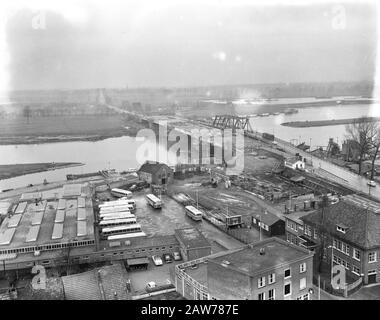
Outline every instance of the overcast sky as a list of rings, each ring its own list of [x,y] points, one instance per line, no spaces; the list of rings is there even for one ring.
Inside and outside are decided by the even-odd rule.
[[[9,59],[7,67],[10,89],[92,88],[97,87],[184,86],[290,82],[349,81],[372,80],[375,73],[377,16],[375,7],[364,4],[346,4],[342,7],[337,7],[332,4],[318,5],[250,5],[246,4],[232,5],[225,2],[220,6],[217,1],[194,4],[190,2],[129,2],[121,7],[120,2],[103,1],[103,5],[94,3],[90,6],[84,2],[58,7],[46,7],[45,22],[36,7],[13,10],[7,17],[5,36]]]

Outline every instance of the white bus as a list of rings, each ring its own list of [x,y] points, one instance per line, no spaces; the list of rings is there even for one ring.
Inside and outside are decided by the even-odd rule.
[[[135,218],[135,215],[134,215],[129,212],[118,212],[114,213],[104,213],[100,215],[99,214],[99,219],[102,220],[122,219],[133,218]]]
[[[109,227],[103,228],[101,232],[101,236],[103,239],[107,239],[110,236],[120,234],[124,234],[133,233],[142,232],[140,224],[133,224],[129,225],[126,225]]]
[[[119,219],[102,220],[99,222],[99,226],[102,228],[117,226],[133,224],[136,224],[136,218],[121,218]]]
[[[146,236],[146,234],[145,233],[141,231],[142,232],[135,232],[123,234],[119,234],[113,235],[107,237],[107,240],[116,240],[129,238],[133,238]]]
[[[147,194],[146,197],[147,201],[152,207],[156,209],[158,208],[162,208],[162,202],[159,198],[152,194]]]
[[[108,207],[100,208],[100,213],[115,212],[128,211],[132,211],[134,206],[126,204],[128,205],[112,206]]]
[[[129,205],[134,206],[132,207],[136,208],[136,201],[133,199],[124,199],[123,198],[113,201],[105,202],[99,205],[99,208],[106,208],[114,206]]]
[[[185,207],[186,214],[192,219],[196,221],[202,221],[202,216],[203,216],[202,212],[193,206],[189,206],[191,205]]]
[[[116,197],[124,197],[131,198],[132,196],[132,192],[130,191],[116,188],[112,188],[114,189],[111,189],[111,194]]]

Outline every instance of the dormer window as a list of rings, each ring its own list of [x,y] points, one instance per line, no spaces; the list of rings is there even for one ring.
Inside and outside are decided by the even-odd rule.
[[[341,226],[342,225],[337,225],[336,228],[336,230],[345,234],[346,233],[347,227]]]

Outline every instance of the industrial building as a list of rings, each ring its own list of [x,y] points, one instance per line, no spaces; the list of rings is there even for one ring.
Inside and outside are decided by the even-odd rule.
[[[188,299],[203,300],[219,299],[226,300],[309,300],[312,291],[313,261],[313,252],[286,242],[278,238],[273,237],[257,243],[228,251],[222,252],[181,264],[176,266],[176,273],[175,283],[177,292]]]
[[[165,164],[151,161],[147,161],[147,162],[143,164],[137,172],[140,179],[152,185],[166,185],[172,182],[173,178],[173,171],[170,167]]]
[[[184,260],[193,260],[207,256],[211,254],[211,245],[209,242],[199,230],[195,228],[189,227],[191,228],[175,229],[175,236],[179,243],[181,253]]]

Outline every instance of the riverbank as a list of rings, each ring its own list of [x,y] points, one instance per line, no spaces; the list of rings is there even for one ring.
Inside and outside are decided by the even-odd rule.
[[[53,162],[51,163],[38,163],[20,164],[0,165],[0,180],[7,179],[28,174],[35,173],[65,168],[72,167],[80,166],[84,165],[83,163],[69,162],[61,162],[57,163]]]
[[[280,125],[290,127],[297,128],[320,127],[324,126],[328,126],[343,125],[352,124],[358,121],[359,120],[365,119],[365,122],[375,122],[380,121],[380,117],[366,117],[364,118],[356,118],[332,120],[327,120],[311,121],[305,120],[307,121],[302,121],[286,122]]]
[[[129,120],[122,116],[118,115],[102,116],[85,115],[81,116],[66,116],[27,118],[23,117],[11,118],[4,118],[0,119],[0,145],[40,144],[47,143],[77,141],[98,141],[110,138],[125,136],[136,136],[136,133],[141,129],[141,125]]]

